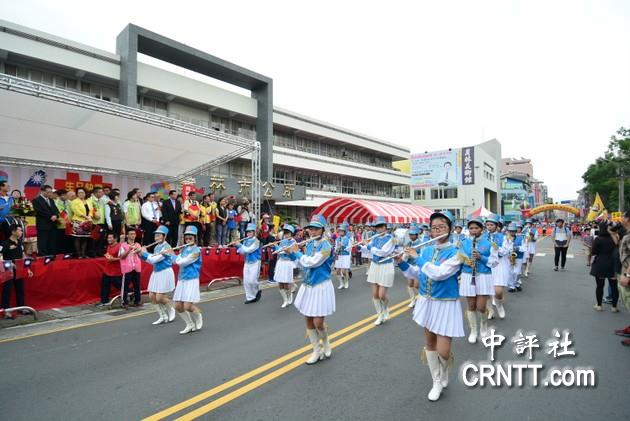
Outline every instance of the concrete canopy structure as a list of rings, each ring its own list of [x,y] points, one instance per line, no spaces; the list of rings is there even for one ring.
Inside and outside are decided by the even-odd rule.
[[[261,145],[261,177],[266,180],[271,179],[273,170],[273,84],[272,79],[236,65],[181,43],[132,24],[130,24],[117,36],[117,52],[120,57],[120,78],[119,95],[121,103],[128,106],[137,107],[138,83],[138,52],[146,55],[251,91],[251,96],[257,100],[256,136]]]

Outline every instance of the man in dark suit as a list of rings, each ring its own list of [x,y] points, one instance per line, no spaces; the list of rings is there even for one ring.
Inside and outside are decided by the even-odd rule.
[[[162,215],[164,223],[168,228],[169,232],[167,238],[167,242],[173,247],[177,246],[178,236],[178,231],[180,219],[180,215],[182,212],[181,204],[177,199],[177,193],[174,189],[169,192],[169,197],[163,201],[162,208]]]
[[[57,253],[55,241],[57,220],[59,216],[59,212],[55,204],[52,199],[52,187],[48,185],[42,185],[40,193],[32,202],[36,215],[37,243],[39,255],[52,255]]]

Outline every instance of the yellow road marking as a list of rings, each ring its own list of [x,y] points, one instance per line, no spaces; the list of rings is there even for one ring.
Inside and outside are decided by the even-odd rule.
[[[281,376],[304,364],[307,357],[296,360],[287,365],[272,372],[213,401],[195,410],[176,419],[176,421],[188,421],[193,420],[224,405],[269,382],[272,380]],[[347,335],[335,342],[331,343],[331,347],[335,348],[355,338],[376,327],[374,324],[371,323]],[[393,318],[409,310],[409,308],[404,308],[391,314],[389,318]]]
[[[159,412],[142,420],[143,421],[157,421],[165,418],[228,389],[250,379],[279,365],[311,350],[311,346],[307,345],[259,367],[222,384]],[[375,314],[340,330],[330,335],[331,340],[353,330],[366,323],[370,322],[376,318]],[[389,311],[394,311],[409,303],[408,299],[391,307]],[[299,360],[301,365],[303,360]]]
[[[59,328],[43,332],[36,332],[12,338],[0,339],[0,343],[4,343],[16,341],[30,338],[40,336],[71,330],[103,324],[145,315],[156,312],[153,310],[147,309],[127,315],[116,317],[110,319],[84,323],[73,326]],[[240,292],[223,296],[210,298],[199,302],[201,304],[223,299],[235,297],[244,294],[244,292]]]

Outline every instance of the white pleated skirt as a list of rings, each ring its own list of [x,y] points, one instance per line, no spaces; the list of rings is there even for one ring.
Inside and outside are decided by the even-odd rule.
[[[372,262],[368,270],[368,275],[367,282],[379,285],[385,287],[392,287],[394,283],[395,272],[393,263],[376,264]]]
[[[327,280],[312,287],[305,284],[301,285],[295,298],[294,305],[299,312],[305,316],[310,317],[323,317],[328,316],[334,313],[336,309],[335,294],[334,287],[331,280]]]
[[[459,289],[459,295],[463,297],[471,297],[485,295],[490,296],[494,295],[494,283],[492,273],[484,274],[477,274],[475,280],[475,285],[472,285],[472,275],[469,273],[462,273],[461,275]]]
[[[178,280],[173,297],[173,301],[185,302],[192,303],[196,303],[200,301],[199,277],[195,279],[187,280]]]
[[[336,259],[335,264],[335,268],[340,269],[350,269],[351,267],[351,255],[338,255]]]
[[[509,277],[510,276],[509,269],[509,262],[506,258],[501,258],[497,266],[492,269],[493,282],[494,286],[507,286]]]
[[[152,271],[149,282],[148,287],[149,292],[158,293],[164,294],[172,292],[175,288],[175,277],[172,268],[169,268],[158,272]]]
[[[536,253],[536,243],[534,242],[530,242],[528,245],[528,254],[531,255],[533,254],[534,256]]]
[[[413,320],[419,325],[438,335],[449,337],[464,337],[463,315],[461,305],[458,300],[435,300],[420,296],[415,305],[413,313]]]
[[[293,261],[283,259],[279,259],[276,264],[274,275],[274,281],[278,283],[293,283],[293,272],[295,265]]]

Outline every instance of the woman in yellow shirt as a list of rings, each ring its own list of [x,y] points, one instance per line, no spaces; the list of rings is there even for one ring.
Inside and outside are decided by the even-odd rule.
[[[78,258],[82,259],[86,258],[86,253],[88,238],[90,238],[93,225],[92,219],[94,214],[93,206],[91,201],[86,199],[87,197],[87,193],[85,189],[81,188],[76,189],[77,198],[70,203],[70,207],[72,216],[71,221],[73,228],[73,233],[75,250]]]

